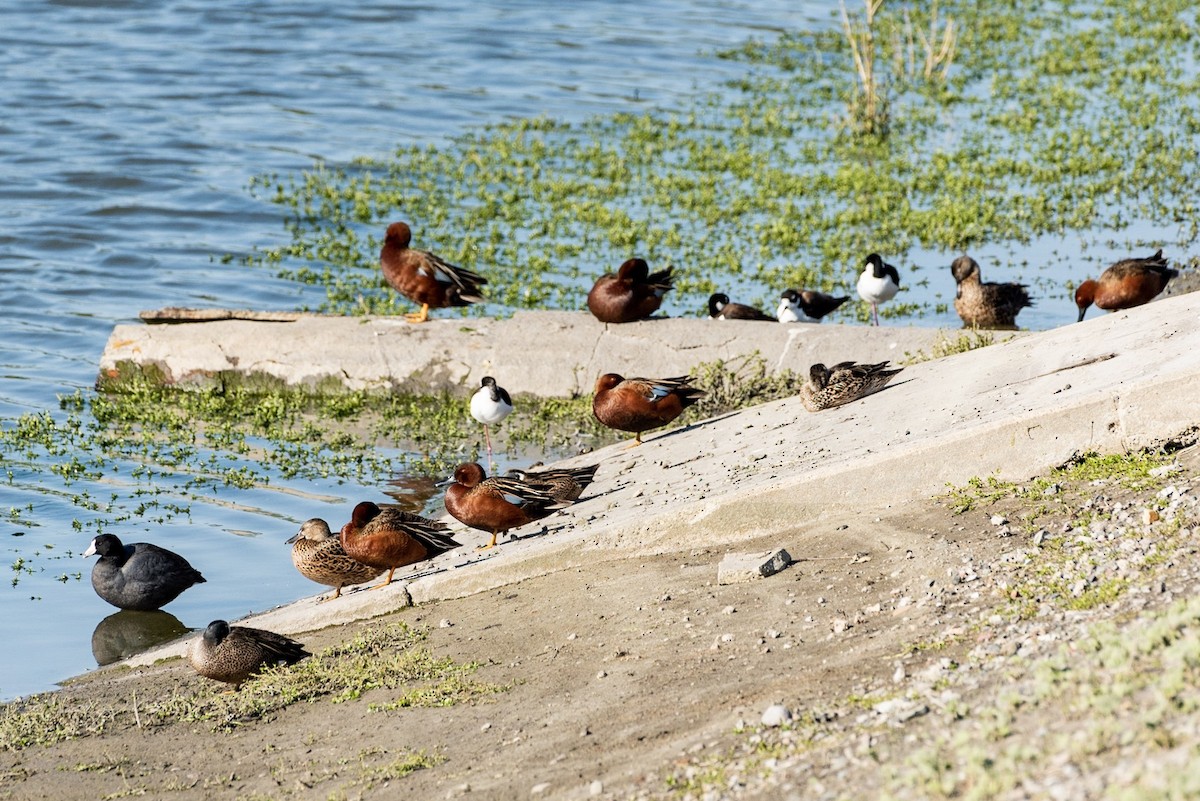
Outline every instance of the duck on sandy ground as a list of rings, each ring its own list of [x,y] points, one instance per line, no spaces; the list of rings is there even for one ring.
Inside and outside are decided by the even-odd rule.
[[[490,439],[489,426],[502,422],[514,409],[510,395],[504,388],[499,386],[492,376],[484,376],[481,381],[481,387],[473,395],[470,401],[470,413],[475,420],[482,424],[484,432],[489,465],[494,466],[493,451]]]
[[[657,379],[641,378],[626,378],[614,373],[601,375],[596,383],[593,401],[593,414],[604,426],[636,434],[633,446],[642,444],[641,436],[643,432],[667,425],[679,416],[684,410],[704,397],[707,393],[690,385],[694,378],[690,376]]]
[[[340,541],[345,553],[359,562],[388,571],[386,580],[372,589],[385,587],[392,583],[395,569],[433,558],[461,545],[451,537],[451,532],[444,524],[404,510],[396,505],[388,504],[381,506],[369,501],[357,503],[350,519],[340,530]]]
[[[858,364],[848,361],[828,367],[820,363],[811,365],[809,381],[802,385],[800,392],[801,401],[807,410],[814,412],[843,405],[879,391],[904,368],[888,369],[888,361],[872,364]]]
[[[447,486],[444,499],[445,508],[454,518],[472,528],[490,533],[490,541],[479,550],[494,548],[499,534],[547,516],[553,511],[571,504],[572,500],[556,497],[553,486],[527,482],[518,478],[505,476],[488,476],[478,463],[464,463],[458,465],[451,480],[442,483]]]
[[[322,599],[322,602],[340,597],[343,587],[369,582],[381,575],[384,569],[362,563],[346,554],[338,537],[332,533],[326,521],[318,518],[312,518],[302,524],[298,532],[285,542],[293,545],[291,555],[294,566],[305,577],[317,583],[335,588],[334,594]]]
[[[631,258],[620,265],[616,274],[606,274],[597,280],[587,296],[587,307],[599,321],[607,323],[626,323],[646,319],[659,309],[665,293],[673,288],[672,267],[650,274],[647,262],[640,258]]]
[[[725,320],[730,319],[760,321],[777,322],[777,319],[751,306],[739,303],[732,303],[725,293],[715,293],[709,297],[708,305],[710,318]]]
[[[900,280],[897,269],[893,266],[884,262],[878,253],[870,253],[864,263],[865,267],[857,282],[857,291],[860,297],[871,305],[873,324],[879,326],[878,305],[892,299],[897,293],[900,287]]]
[[[234,626],[223,620],[214,620],[205,629],[202,635],[194,640],[188,652],[188,660],[197,673],[210,679],[234,685],[235,691],[250,677],[264,668],[284,664],[293,664],[310,655],[301,643],[270,631],[250,627]]]
[[[1086,280],[1076,289],[1075,300],[1078,311],[1078,321],[1082,321],[1088,307],[1094,304],[1099,308],[1111,311],[1132,308],[1147,303],[1159,295],[1166,287],[1168,282],[1179,275],[1178,270],[1170,269],[1161,249],[1149,257],[1124,259],[1113,264],[1104,271],[1098,280]]]
[[[388,284],[411,301],[421,304],[421,311],[404,315],[409,322],[422,323],[427,320],[430,308],[460,307],[484,301],[481,286],[487,283],[486,279],[473,272],[456,266],[429,252],[410,248],[412,231],[406,222],[394,222],[388,226],[380,256],[381,269]]]
[[[957,285],[954,307],[965,327],[996,329],[1016,329],[1016,315],[1023,309],[1033,305],[1025,285],[1018,283],[1004,283],[982,282],[979,264],[967,254],[953,260],[951,271]]]
[[[122,609],[144,611],[156,610],[169,603],[193,585],[206,582],[205,578],[180,555],[149,543],[123,544],[116,535],[103,534],[93,539],[83,556],[99,555],[99,559],[93,567],[91,577],[93,588],[105,602]]]
[[[782,293],[776,316],[780,323],[819,323],[823,317],[831,313],[849,300],[849,296],[835,296],[811,290],[795,290],[789,288]]]

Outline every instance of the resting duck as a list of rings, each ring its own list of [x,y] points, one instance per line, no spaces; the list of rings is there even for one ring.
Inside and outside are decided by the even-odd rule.
[[[1144,258],[1132,258],[1119,261],[1107,268],[1098,280],[1086,280],[1076,289],[1075,300],[1079,312],[1077,321],[1082,321],[1088,307],[1094,303],[1099,308],[1111,311],[1131,308],[1148,303],[1165,289],[1169,281],[1180,274],[1177,270],[1169,268],[1160,248],[1153,256]]]
[[[857,364],[851,361],[837,364],[830,368],[820,363],[811,365],[809,381],[801,387],[800,398],[806,409],[812,412],[835,407],[854,401],[881,390],[902,368],[888,369],[889,362],[870,364]]]
[[[201,636],[194,640],[188,652],[188,660],[197,673],[213,680],[233,684],[235,691],[251,676],[264,668],[282,664],[293,664],[310,655],[301,643],[276,633],[251,627],[233,626],[223,620],[215,620],[208,625]]]
[[[639,258],[632,258],[621,264],[616,274],[606,274],[597,280],[587,296],[587,307],[599,321],[606,323],[625,323],[646,319],[659,309],[665,293],[673,287],[672,273],[673,267],[651,274],[647,262]]]
[[[92,540],[82,557],[99,555],[99,559],[92,569],[91,578],[94,591],[106,602],[121,609],[141,611],[156,610],[169,603],[193,585],[206,582],[205,578],[180,555],[149,543],[136,543],[124,545],[116,535],[102,534]]]
[[[513,469],[508,471],[508,476],[518,479],[530,485],[545,487],[556,500],[563,501],[577,501],[585,488],[593,481],[599,465],[591,465],[586,467],[550,469],[537,471],[531,470]]]
[[[777,319],[751,306],[738,303],[731,303],[727,295],[723,293],[716,293],[711,295],[708,304],[710,317],[714,319],[732,319],[762,321],[777,322]]]
[[[369,501],[356,504],[350,520],[340,531],[340,541],[345,553],[359,562],[388,571],[387,579],[371,589],[377,589],[388,586],[393,580],[395,569],[433,558],[461,545],[452,539],[450,530],[442,523],[408,512],[395,505],[380,506]]]
[[[871,305],[873,324],[879,326],[878,304],[891,300],[897,293],[900,287],[900,280],[897,269],[892,265],[884,263],[879,254],[871,253],[864,262],[865,267],[857,282],[857,291],[860,297]]]
[[[1004,283],[982,282],[979,264],[966,254],[955,259],[950,268],[957,283],[955,309],[966,327],[985,328],[1016,328],[1015,318],[1021,309],[1033,305],[1025,285],[1017,283]]]
[[[481,288],[488,281],[477,274],[449,263],[432,253],[410,248],[412,233],[408,223],[396,222],[388,226],[380,256],[382,272],[388,284],[410,300],[422,305],[420,312],[404,315],[409,322],[422,323],[428,319],[428,309],[465,306],[484,301]]]
[[[499,534],[546,516],[555,510],[569,505],[572,501],[556,497],[551,487],[527,482],[517,478],[496,476],[489,477],[478,463],[463,463],[457,467],[445,493],[444,502],[447,512],[469,527],[491,533],[490,541],[479,550],[494,548]]]
[[[690,385],[693,378],[689,376],[658,379],[636,378],[625,379],[617,374],[609,373],[599,377],[595,386],[593,410],[595,416],[603,425],[617,430],[635,433],[634,445],[641,445],[641,433],[669,424],[687,408],[705,396],[705,392]]]
[[[470,401],[470,412],[473,418],[483,426],[489,463],[494,465],[492,447],[490,442],[489,425],[500,424],[513,410],[513,404],[508,392],[497,384],[496,380],[490,376],[486,376],[482,378],[480,389],[475,392]]]
[[[798,322],[809,323],[819,323],[823,317],[834,311],[850,299],[849,296],[838,297],[815,291],[789,289],[782,293],[776,316],[779,322],[786,323]]]
[[[301,574],[314,582],[334,588],[335,593],[321,601],[339,598],[343,587],[365,583],[378,577],[384,569],[364,564],[346,554],[338,537],[332,534],[326,521],[317,517],[304,522],[298,532],[286,542],[293,545],[291,556],[294,565]]]

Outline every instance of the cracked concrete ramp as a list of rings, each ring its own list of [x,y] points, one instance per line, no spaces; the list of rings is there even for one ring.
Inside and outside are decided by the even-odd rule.
[[[801,559],[804,554],[794,548],[808,522],[848,508],[867,512],[934,495],[979,475],[1024,480],[1088,451],[1121,452],[1164,442],[1195,430],[1200,417],[1200,293],[1194,293],[906,368],[886,389],[859,402],[813,414],[794,397],[672,430],[651,433],[643,446],[614,445],[570,461],[577,464],[600,462],[596,479],[580,502],[544,521],[513,532],[517,537],[482,555],[470,550],[485,541],[483,533],[459,530],[464,549],[444,555],[430,572],[394,590],[352,593],[345,600],[315,606],[310,599],[255,617],[253,622],[288,634],[389,611],[399,606],[471,594],[551,571],[576,568],[586,575],[589,564],[606,559],[635,557],[640,553],[738,549],[747,540],[764,538]],[[136,658],[146,663],[181,650],[179,644]]]
[[[793,324],[690,318],[657,319],[622,325],[604,325],[585,312],[519,312],[509,319],[442,318],[417,326],[395,317],[364,318],[317,315],[274,315],[272,321],[202,317],[203,321],[169,325],[119,325],[114,328],[100,361],[99,386],[110,386],[138,372],[169,385],[202,386],[220,381],[262,382],[327,391],[349,390],[427,392],[431,391],[474,392],[484,375],[493,375],[512,393],[546,397],[567,397],[590,393],[598,376],[608,372],[655,377],[684,375],[702,363],[760,355],[775,370],[806,371],[811,363],[825,359],[867,361],[900,360],[908,353],[929,352],[941,336],[952,340],[960,333],[913,327]],[[1002,331],[996,339],[1025,335]]]

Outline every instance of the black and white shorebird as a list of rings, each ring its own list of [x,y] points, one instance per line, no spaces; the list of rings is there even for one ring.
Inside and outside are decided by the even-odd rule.
[[[805,323],[819,323],[823,317],[832,312],[849,300],[849,296],[838,297],[815,291],[789,289],[782,293],[776,316],[780,323],[800,322]]]
[[[865,267],[857,282],[857,292],[862,299],[871,304],[873,324],[879,326],[878,305],[892,299],[900,289],[900,280],[897,268],[884,262],[878,253],[871,253],[864,262]]]
[[[501,423],[513,410],[513,404],[508,392],[497,384],[493,377],[487,375],[482,379],[480,388],[472,397],[470,403],[470,412],[473,418],[483,425],[489,464],[494,469],[493,451],[490,439],[489,426]]]

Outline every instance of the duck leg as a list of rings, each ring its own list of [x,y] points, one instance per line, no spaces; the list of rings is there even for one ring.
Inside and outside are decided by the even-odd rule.
[[[423,323],[427,321],[428,317],[429,305],[423,303],[420,312],[410,313],[405,314],[406,321],[413,323]]]
[[[496,546],[497,541],[498,533],[497,531],[493,531],[490,539],[487,545],[481,546],[476,551],[481,551],[490,549]]]
[[[370,588],[370,589],[374,590],[384,588],[392,583],[394,573],[396,568],[391,568],[388,573],[387,579],[383,582]]]

